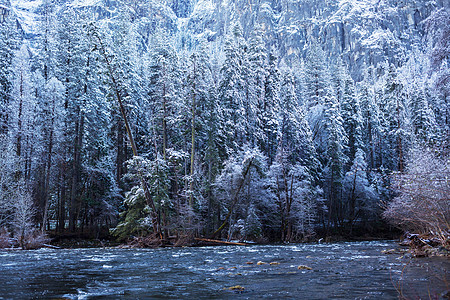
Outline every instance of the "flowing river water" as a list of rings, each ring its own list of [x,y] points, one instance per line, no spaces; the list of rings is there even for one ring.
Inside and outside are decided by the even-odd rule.
[[[133,249],[44,249],[28,251],[0,251],[0,299],[190,299],[257,299],[261,298],[284,299],[398,299],[400,291],[404,297],[414,299],[440,299],[448,288],[446,280],[449,276],[450,259],[441,257],[427,258],[409,258],[400,254],[383,254],[382,250],[397,248],[396,243],[389,241],[371,241],[367,242],[349,242],[325,244],[262,245],[248,246],[225,246],[189,248]],[[302,265],[307,266],[312,270],[297,268]],[[243,287],[232,290],[233,285]]]

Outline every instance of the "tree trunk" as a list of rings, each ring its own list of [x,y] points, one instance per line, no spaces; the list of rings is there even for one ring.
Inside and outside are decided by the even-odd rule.
[[[18,121],[17,127],[18,125],[17,132],[16,151],[17,156],[20,157],[21,155],[21,150],[22,130],[22,124],[23,104],[23,75],[21,72],[20,77],[20,82],[19,101]]]
[[[73,157],[72,178],[72,182],[70,199],[69,222],[69,229],[72,233],[75,231],[78,218],[79,210],[79,197],[78,193],[79,187],[79,183],[81,180],[81,153],[84,122],[84,114],[81,112],[80,114],[80,109],[78,106],[78,112],[80,115],[75,124],[75,140]]]
[[[48,143],[46,151],[47,151],[46,170],[46,176],[44,186],[44,207],[42,227],[41,229],[43,233],[45,230],[45,225],[47,221],[48,215],[48,207],[50,188],[51,165],[52,161],[53,143],[54,127],[55,113],[56,105],[55,100],[53,97],[51,112],[51,119],[50,126],[49,130],[50,130]]]
[[[63,184],[60,188],[59,206],[58,209],[58,226],[57,231],[59,232],[63,232],[65,228],[65,222],[66,216],[65,212],[66,200],[66,188],[65,184]],[[60,182],[64,183],[65,182],[64,176],[63,174],[66,170],[66,165],[64,162],[60,176]]]
[[[216,236],[217,234],[221,232],[228,222],[232,214],[233,210],[234,207],[239,199],[239,194],[245,182],[246,177],[253,163],[253,159],[251,159],[247,167],[243,173],[243,177],[241,181],[238,186],[233,198],[232,203],[229,209],[229,212],[226,217],[222,224],[212,235],[212,237]]]
[[[195,128],[196,106],[196,87],[195,83],[196,75],[196,65],[195,58],[194,56],[193,67],[193,81],[192,94],[191,123],[191,148],[190,167],[190,171],[189,202],[189,206],[191,210],[193,207],[193,196],[194,182],[193,178],[194,174],[194,167],[195,145]],[[189,223],[191,223],[191,218],[189,218]]]
[[[403,172],[404,166],[403,152],[402,145],[402,139],[400,133],[401,124],[400,119],[400,109],[399,100],[397,96],[397,131],[398,131],[397,136],[397,140],[398,160],[398,170],[401,172]]]
[[[119,118],[116,125],[117,134],[116,137],[117,146],[116,165],[116,183],[120,183],[125,172],[124,168],[124,164],[126,160],[126,144],[124,139],[123,130],[124,130],[123,121],[118,117]]]

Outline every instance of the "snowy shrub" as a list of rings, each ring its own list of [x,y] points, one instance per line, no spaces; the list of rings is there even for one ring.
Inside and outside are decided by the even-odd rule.
[[[348,220],[351,225],[358,219],[368,219],[372,216],[373,217],[376,213],[378,203],[378,199],[374,188],[369,181],[366,170],[368,169],[367,164],[365,161],[364,153],[360,148],[356,152],[354,161],[350,169],[346,174],[343,182],[345,202],[347,212]]]
[[[255,208],[252,204],[248,209],[247,217],[244,223],[244,225],[241,229],[241,233],[245,240],[254,240],[259,238],[262,234],[262,225]]]
[[[33,231],[28,233],[24,238],[22,248],[25,249],[37,249],[41,247],[50,240],[47,235],[43,234],[41,231],[37,230],[33,230]]]
[[[439,155],[431,150],[418,147],[411,150],[406,172],[397,174],[393,177],[394,187],[399,193],[389,205],[384,213],[384,217],[391,221],[394,224],[406,230],[432,234],[438,236],[444,244],[450,237],[450,183],[449,179],[450,169],[450,161],[448,155]]]
[[[34,233],[35,228],[33,223],[33,219],[36,212],[33,205],[33,201],[30,194],[26,189],[22,187],[24,185],[20,184],[17,188],[14,199],[14,213],[13,226],[15,235],[19,242],[20,248],[21,246],[25,250],[28,237]]]
[[[0,249],[5,248],[11,247],[13,243],[13,241],[10,237],[10,235],[6,227],[2,227],[1,229],[0,227]]]
[[[124,240],[131,236],[142,236],[148,234],[150,230],[151,226],[151,221],[149,217],[150,210],[145,201],[144,191],[140,187],[136,186],[126,193],[124,203],[128,209],[120,214],[122,220],[117,227],[111,230],[111,233],[115,236],[120,240]]]

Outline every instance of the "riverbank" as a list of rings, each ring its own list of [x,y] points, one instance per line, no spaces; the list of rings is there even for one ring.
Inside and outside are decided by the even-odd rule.
[[[162,240],[154,236],[136,237],[124,242],[119,242],[112,238],[95,239],[93,238],[85,238],[74,235],[65,235],[62,237],[55,237],[54,235],[50,244],[62,248],[100,248],[107,247],[130,248],[146,248],[183,247],[195,247],[225,245],[281,245],[309,243],[309,244],[320,243],[352,242],[365,241],[399,240],[400,235],[376,236],[372,235],[358,236],[351,237],[342,235],[335,235],[322,237],[318,236],[307,240],[285,243],[278,241],[274,241],[270,242],[265,240],[252,241],[244,240],[209,239],[204,237],[197,237],[185,235],[179,236],[171,236]]]
[[[397,249],[385,249],[383,253],[388,254],[400,254],[415,257],[442,256],[450,257],[450,241],[444,246],[440,240],[432,236],[413,234],[404,234],[400,231],[396,230],[385,230],[380,231],[376,234],[372,233],[356,232],[352,235],[336,231],[328,235],[324,232],[319,231],[314,237],[290,243],[285,243],[278,241],[272,241],[264,240],[252,241],[238,240],[230,241],[218,239],[210,239],[188,235],[170,236],[165,239],[161,239],[153,235],[142,237],[136,237],[126,241],[119,242],[107,233],[103,234],[100,238],[96,238],[88,233],[63,233],[51,232],[47,235],[39,235],[33,238],[22,247],[17,239],[9,237],[5,235],[0,239],[0,248],[7,249],[24,249],[53,248],[69,249],[88,248],[116,248],[131,249],[135,248],[150,249],[170,247],[194,247],[228,245],[285,245],[301,243],[315,244],[344,242],[377,241],[390,240],[397,241],[398,245]]]

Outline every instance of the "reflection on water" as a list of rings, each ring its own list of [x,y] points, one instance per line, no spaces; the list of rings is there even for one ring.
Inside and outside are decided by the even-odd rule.
[[[284,246],[223,246],[198,248],[134,249],[86,249],[64,250],[44,249],[33,251],[0,251],[0,298],[28,299],[35,298],[107,299],[116,298],[125,299],[179,298],[191,299],[248,298],[347,299],[398,299],[398,288],[407,298],[438,298],[446,289],[445,284],[450,264],[448,258],[430,258],[410,259],[394,255],[385,255],[380,251],[397,247],[394,242],[355,242],[330,244],[300,244]],[[231,290],[227,288],[239,285],[245,290]],[[310,266],[312,270],[299,269],[299,265]]]

